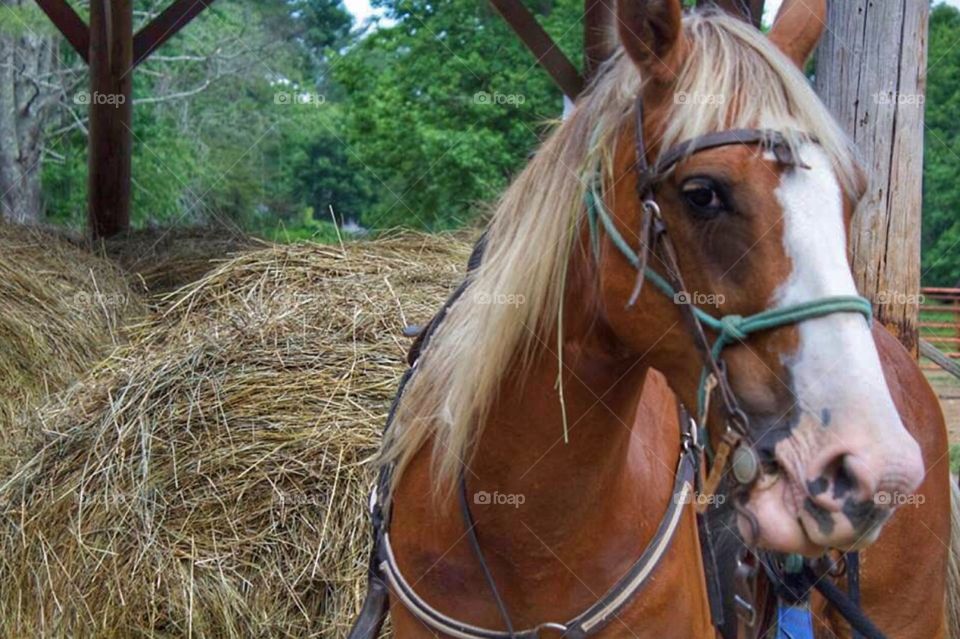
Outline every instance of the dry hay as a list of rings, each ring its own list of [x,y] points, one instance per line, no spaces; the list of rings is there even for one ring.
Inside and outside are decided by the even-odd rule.
[[[224,260],[241,252],[257,248],[266,248],[268,244],[244,234],[233,228],[223,225],[212,226],[133,230],[106,240],[103,245],[104,253],[119,264],[135,280],[132,284],[152,294],[168,293],[198,280]]]
[[[32,403],[67,386],[109,352],[119,339],[118,331],[125,318],[142,312],[142,306],[129,289],[122,274],[110,263],[95,256],[57,232],[0,223],[0,381],[0,469],[12,465],[18,448],[33,435],[25,431],[23,414],[31,410]]]
[[[366,504],[385,414],[399,376],[408,340],[400,335],[405,323],[427,321],[461,276],[469,245],[446,238],[408,236],[340,248],[311,245],[279,247],[243,254],[177,294],[162,317],[142,327],[140,334],[79,388],[42,416],[47,442],[0,490],[0,636],[199,637],[343,637],[363,597],[368,538]]]

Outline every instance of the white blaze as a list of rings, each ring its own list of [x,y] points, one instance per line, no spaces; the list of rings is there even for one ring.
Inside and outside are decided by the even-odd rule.
[[[817,447],[843,449],[869,460],[880,473],[899,447],[899,455],[919,460],[919,448],[903,427],[885,382],[876,348],[866,319],[857,313],[837,313],[797,324],[799,342],[797,351],[787,356],[784,363],[791,372],[793,385],[803,416],[797,435],[810,444],[817,440]],[[784,215],[784,248],[792,263],[790,276],[776,292],[774,306],[783,307],[832,296],[857,294],[847,255],[842,192],[828,157],[817,145],[808,144],[799,149],[800,160],[810,166],[786,170],[776,194]],[[823,428],[820,423],[820,415],[830,414],[830,426]],[[824,432],[812,437],[814,430]]]

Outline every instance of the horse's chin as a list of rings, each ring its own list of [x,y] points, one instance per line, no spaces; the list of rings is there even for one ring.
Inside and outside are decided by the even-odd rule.
[[[883,522],[878,522],[864,534],[855,534],[854,530],[835,529],[847,522],[845,517],[837,518],[831,524],[834,528],[829,535],[824,533],[821,522],[803,507],[805,491],[794,482],[783,476],[771,477],[767,476],[752,489],[743,508],[752,515],[756,524],[756,530],[745,514],[738,514],[737,521],[740,534],[749,545],[780,553],[796,553],[811,557],[820,556],[832,548],[844,550],[859,550],[873,544],[880,532]]]

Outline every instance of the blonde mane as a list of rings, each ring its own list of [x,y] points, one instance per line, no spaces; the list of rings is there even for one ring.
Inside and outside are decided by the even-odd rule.
[[[584,216],[584,192],[595,175],[612,176],[614,147],[628,120],[643,83],[636,65],[620,50],[603,67],[568,119],[557,127],[500,200],[488,231],[483,261],[461,299],[452,308],[431,341],[405,391],[384,446],[384,462],[395,464],[393,486],[419,450],[432,441],[436,490],[442,492],[453,488],[461,466],[468,460],[507,369],[529,361],[545,339],[556,332],[559,309],[574,240]],[[688,99],[676,100],[663,134],[662,150],[696,136],[726,129],[761,126],[801,132],[817,139],[833,163],[843,187],[853,193],[858,180],[852,147],[800,71],[761,32],[736,19],[711,11],[696,11],[684,17],[684,30],[691,48],[676,81],[676,91]],[[483,303],[508,295],[519,304]]]

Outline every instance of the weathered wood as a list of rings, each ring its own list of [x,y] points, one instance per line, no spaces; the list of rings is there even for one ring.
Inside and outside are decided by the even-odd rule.
[[[511,27],[535,57],[537,62],[543,67],[567,97],[574,99],[578,96],[584,85],[583,80],[576,68],[537,21],[535,16],[518,0],[490,0],[494,7]]]
[[[764,4],[764,0],[698,0],[697,5],[700,7],[714,5],[745,20],[752,22],[755,26],[759,28],[762,20]]]
[[[872,0],[846,0],[829,4],[828,26],[817,57],[816,85],[821,97],[856,143],[864,159],[870,187],[853,221],[850,244],[857,283],[861,292],[874,301],[878,319],[893,331],[907,348],[917,354],[920,289],[920,245],[925,93],[929,2],[921,1],[878,3]]]
[[[134,66],[138,65],[149,57],[152,53],[180,31],[184,27],[215,1],[213,0],[177,0],[134,35],[133,54]]]
[[[89,99],[90,112],[89,125],[89,226],[94,237],[108,237],[127,229],[130,221],[131,196],[133,35],[133,21],[132,0],[90,0],[90,71],[91,87]]]
[[[85,62],[88,62],[89,44],[89,29],[80,17],[65,0],[36,0],[38,5]]]
[[[952,359],[929,342],[925,340],[919,340],[919,346],[920,354],[929,359],[935,364],[945,371],[957,378],[960,379],[960,364],[956,363]]]

